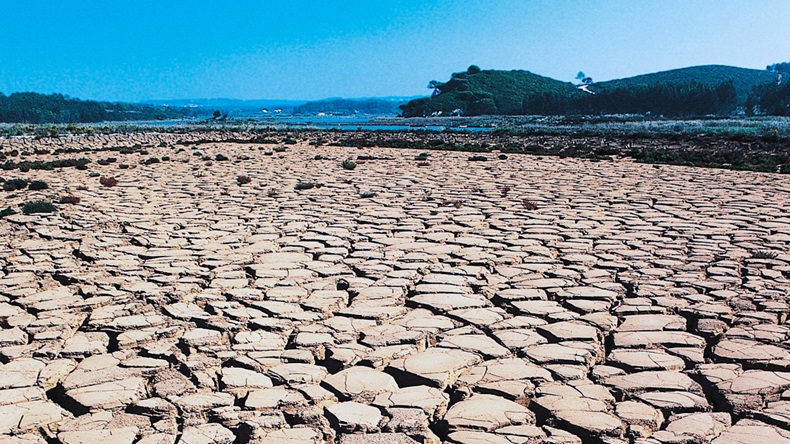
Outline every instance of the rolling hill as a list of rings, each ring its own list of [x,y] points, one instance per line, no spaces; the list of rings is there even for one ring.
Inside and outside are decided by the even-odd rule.
[[[422,116],[440,112],[445,115],[453,114],[472,115],[492,114],[513,115],[523,114],[523,103],[540,94],[555,94],[571,96],[579,96],[584,95],[571,83],[553,79],[522,70],[503,71],[497,70],[481,70],[473,65],[465,72],[453,73],[450,80],[445,83],[432,81],[429,86],[434,88],[434,95],[429,98],[416,99],[401,107],[404,117]]]
[[[590,84],[582,91],[574,84],[545,77],[526,71],[481,70],[473,65],[465,72],[453,74],[447,83],[432,81],[428,86],[435,89],[433,96],[414,100],[401,107],[403,117],[457,114],[471,116],[480,115],[648,113],[677,116],[686,116],[731,113],[739,107],[744,107],[751,94],[759,88],[777,82],[776,72],[717,65],[698,66],[671,70]]]
[[[742,105],[746,100],[755,87],[770,83],[776,82],[777,74],[766,70],[759,70],[721,65],[704,65],[670,70],[596,83],[590,89],[594,91],[604,91],[616,88],[632,88],[647,87],[659,84],[687,84],[691,82],[698,82],[705,85],[712,86],[731,81],[735,87],[737,104]]]

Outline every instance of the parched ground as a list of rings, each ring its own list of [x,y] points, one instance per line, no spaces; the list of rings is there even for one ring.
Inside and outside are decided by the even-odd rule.
[[[784,175],[546,157],[486,154],[487,161],[470,161],[464,152],[432,152],[426,161],[416,161],[417,150],[313,146],[303,141],[280,152],[265,144],[215,143],[173,145],[187,136],[140,134],[43,141],[5,140],[5,152],[40,147],[142,145],[149,153],[121,154],[105,151],[67,155],[93,159],[86,169],[2,171],[2,177],[47,181],[49,190],[1,192],[0,209],[33,200],[76,196],[79,204],[57,204],[57,213],[6,216],[0,225],[0,442],[19,443],[439,443],[790,443],[790,181]],[[118,178],[117,186],[102,187],[96,174]],[[342,159],[361,157],[353,171],[342,168]],[[310,181],[324,185],[297,191],[296,183]],[[146,166],[140,161],[165,155],[171,159]],[[238,175],[250,176],[250,184],[236,184]],[[100,166],[96,161],[111,156],[118,161]],[[228,161],[200,160],[221,153]]]

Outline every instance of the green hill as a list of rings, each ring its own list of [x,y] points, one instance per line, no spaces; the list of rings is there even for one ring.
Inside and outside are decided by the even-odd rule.
[[[493,115],[541,114],[545,115],[578,114],[649,113],[670,116],[690,116],[714,114],[726,115],[745,105],[753,91],[770,84],[776,84],[777,73],[769,70],[758,70],[718,65],[696,66],[589,84],[586,93],[570,82],[563,82],[522,70],[505,71],[481,70],[473,65],[466,72],[453,74],[447,83],[432,81],[428,86],[434,88],[434,96],[414,100],[401,107],[403,117],[427,116],[432,114]]]
[[[661,84],[670,85],[668,84],[679,85],[695,82],[708,86],[715,86],[732,80],[735,89],[737,104],[743,105],[749,95],[755,87],[777,81],[777,74],[766,70],[759,70],[721,65],[704,65],[670,70],[596,83],[590,87],[591,91],[605,91],[617,88],[627,88],[631,89],[649,87]]]
[[[445,83],[433,81],[428,85],[434,89],[433,97],[417,99],[401,106],[403,117],[426,116],[440,111],[444,115],[459,113],[466,116],[488,114],[513,115],[524,114],[524,104],[533,97],[542,94],[555,94],[573,96],[584,95],[573,84],[545,77],[523,70],[502,71],[496,70],[481,70],[473,65],[465,72],[451,74],[451,79]]]

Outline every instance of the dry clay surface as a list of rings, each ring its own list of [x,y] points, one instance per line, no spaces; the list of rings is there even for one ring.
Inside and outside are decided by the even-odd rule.
[[[139,134],[63,140],[5,140],[4,149],[67,146],[143,145],[147,154],[81,153],[93,161],[87,170],[3,171],[3,176],[47,181],[49,190],[1,192],[0,208],[71,194],[82,199],[74,205],[59,204],[57,214],[11,215],[0,220],[0,443],[415,443],[790,443],[790,328],[787,319],[790,284],[790,178],[782,175],[526,156],[471,162],[463,152],[434,152],[420,163],[412,150],[311,146],[305,141],[274,151],[275,145],[231,143],[173,144],[192,135]],[[118,178],[118,185],[104,188],[92,172]],[[341,161],[363,156],[353,171],[342,168]],[[325,186],[296,190],[298,181],[320,182]],[[141,160],[169,155],[170,160],[145,166]],[[202,161],[200,156],[226,155],[229,161]],[[250,176],[249,184],[236,184],[238,174]],[[95,163],[112,154],[118,163]]]

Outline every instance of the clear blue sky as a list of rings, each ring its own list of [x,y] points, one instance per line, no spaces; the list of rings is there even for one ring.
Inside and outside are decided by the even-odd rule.
[[[570,82],[580,69],[597,81],[692,65],[723,64],[762,69],[771,63],[790,60],[790,0],[655,0],[564,1],[560,0],[485,1],[289,0],[268,1],[136,0],[0,0],[3,28],[0,44],[0,92],[8,94],[15,91],[58,92],[81,98],[128,101],[172,98],[317,99],[335,96],[351,97],[428,94],[428,80],[447,80],[451,72],[464,70],[472,63],[486,69],[524,69]]]

